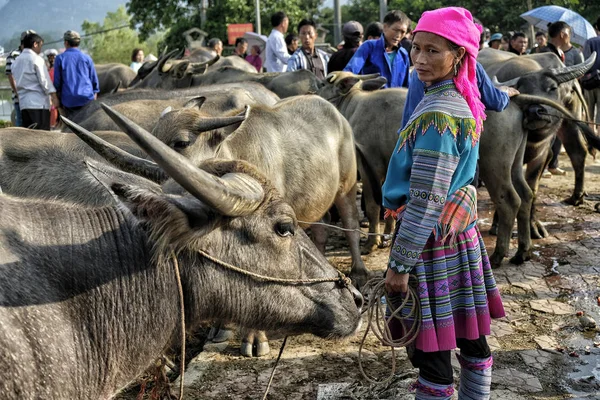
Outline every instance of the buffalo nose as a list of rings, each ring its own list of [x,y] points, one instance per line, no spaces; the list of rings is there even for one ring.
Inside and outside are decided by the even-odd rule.
[[[540,105],[531,105],[527,110],[528,117],[540,118],[541,116],[546,114],[544,107]]]
[[[353,286],[349,286],[349,289],[354,299],[355,304],[359,310],[362,310],[362,307],[364,303],[364,299],[361,293]]]

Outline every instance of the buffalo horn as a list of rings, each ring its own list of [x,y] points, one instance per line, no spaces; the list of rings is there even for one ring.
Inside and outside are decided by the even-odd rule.
[[[158,60],[157,67],[158,72],[162,74],[163,72],[163,68],[166,62],[174,55],[180,50],[176,49],[168,53],[163,56]]]
[[[159,165],[178,183],[191,194],[220,213],[227,216],[238,216],[247,215],[255,210],[261,203],[264,197],[264,192],[259,182],[245,174],[228,174],[221,178],[208,173],[196,167],[187,159],[172,149],[148,132],[120,113],[103,103],[101,105],[105,112]]]
[[[337,78],[337,74],[333,72],[332,72],[325,77],[325,81],[330,82],[328,83],[333,83]]]
[[[559,83],[564,83],[578,78],[582,76],[594,65],[596,58],[596,52],[593,52],[584,62],[573,66],[556,68],[551,68],[550,71],[555,77]]]
[[[359,80],[369,80],[374,79],[380,77],[380,73],[372,73],[374,74],[361,75],[357,76],[361,79]]]
[[[63,121],[78,137],[92,148],[97,153],[109,162],[121,170],[135,174],[159,183],[163,182],[169,178],[167,174],[154,162],[133,155],[106,141],[70,120],[61,116]]]
[[[244,111],[234,116],[222,117],[214,117],[202,118],[196,125],[196,130],[199,132],[206,132],[243,122],[247,117],[249,113],[250,107],[246,105]]]
[[[499,86],[505,86],[512,87],[516,86],[518,82],[520,79],[520,77],[514,78],[508,81],[503,82],[499,82],[496,76],[493,76],[492,79],[493,84],[498,87]]]

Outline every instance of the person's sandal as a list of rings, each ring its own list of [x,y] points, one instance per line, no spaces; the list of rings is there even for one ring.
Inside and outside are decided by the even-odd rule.
[[[567,172],[559,168],[551,168],[547,170],[553,175],[563,176],[567,175]]]
[[[551,178],[552,176],[552,174],[546,169],[544,169],[544,170],[541,177],[544,178]]]

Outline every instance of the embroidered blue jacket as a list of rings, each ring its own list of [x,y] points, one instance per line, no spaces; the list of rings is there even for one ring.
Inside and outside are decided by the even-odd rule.
[[[361,45],[343,70],[356,74],[365,75],[375,73],[379,73],[388,80],[384,88],[399,87],[409,87],[408,79],[409,75],[409,57],[407,52],[404,48],[400,47],[395,51],[397,52],[392,66],[386,54],[384,36],[382,35],[380,39],[367,40]]]

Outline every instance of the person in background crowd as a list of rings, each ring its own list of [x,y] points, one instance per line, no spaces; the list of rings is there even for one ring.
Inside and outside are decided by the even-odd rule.
[[[301,46],[289,59],[287,67],[287,71],[294,71],[304,69],[309,70],[314,73],[317,78],[323,80],[328,73],[327,66],[329,59],[329,55],[320,49],[315,48],[315,40],[317,36],[315,21],[304,19],[298,24],[298,34],[301,42]]]
[[[285,38],[286,48],[287,46],[288,54],[291,56],[298,49],[299,45],[299,40],[297,35],[295,34],[288,34]]]
[[[416,400],[450,400],[455,392],[451,359],[453,350],[459,346],[460,378],[458,398],[462,400],[486,400],[490,398],[493,359],[486,338],[491,332],[491,319],[505,317],[503,305],[477,223],[477,191],[472,184],[479,152],[479,141],[486,115],[479,94],[475,71],[482,27],[474,23],[470,12],[463,8],[449,7],[423,13],[414,31],[412,57],[419,80],[425,83],[427,92],[402,130],[390,160],[382,194],[386,214],[393,216],[397,221],[385,279],[389,311],[401,307],[399,312],[409,325],[417,322],[409,310],[416,303],[410,299],[402,304],[409,289],[409,275],[415,276],[416,283],[412,287],[418,299],[420,321],[415,341],[408,346],[407,352],[414,367],[419,369],[418,379],[412,385]],[[391,337],[398,340],[406,331],[396,318],[389,321]]]
[[[387,79],[385,86],[386,88],[395,87],[408,87],[409,63],[409,56],[405,49],[399,46],[402,39],[407,33],[410,20],[404,13],[398,10],[392,10],[385,15],[383,23],[383,34],[381,38],[376,40],[368,40],[361,45],[344,70],[356,74],[367,74],[378,73]]]
[[[5,75],[7,76],[12,92],[12,98],[13,106],[15,114],[15,126],[19,127],[23,127],[22,118],[22,114],[20,108],[19,99],[16,86],[14,79],[12,75],[12,64],[20,54],[23,48],[23,41],[26,35],[37,32],[32,30],[28,30],[21,33],[20,38],[20,44],[18,48],[10,52],[6,60]]]
[[[532,53],[537,53],[548,52],[549,50],[547,46],[548,38],[546,33],[541,31],[538,31],[535,36],[536,43],[534,48],[532,49]]]
[[[137,48],[132,51],[130,68],[135,72],[137,73],[140,67],[143,65],[144,61],[144,53],[142,49]]]
[[[495,49],[499,50],[501,45],[502,39],[502,34],[500,33],[496,33],[491,36],[489,41],[488,44],[489,47]]]
[[[589,108],[591,120],[600,123],[600,76],[598,70],[600,70],[600,16],[593,26],[594,27],[597,37],[589,39],[585,42],[583,54],[586,59],[594,52],[596,52],[597,56],[596,60],[589,72],[595,76],[597,77],[598,83],[597,81],[598,87],[591,90],[585,90],[585,96]]]
[[[64,40],[65,52],[56,57],[55,66],[55,85],[60,102],[67,116],[84,106],[91,101],[96,99],[99,91],[99,84],[97,75],[94,64],[91,58],[80,51],[79,46],[81,39],[79,33],[71,30],[64,33]]]
[[[383,25],[379,22],[371,22],[367,27],[365,31],[364,36],[368,40],[379,39],[383,33]]]
[[[509,42],[509,46],[508,51],[518,55],[522,55],[526,54],[528,46],[528,39],[526,35],[522,32],[515,32],[512,36]]]
[[[248,62],[252,65],[257,69],[257,72],[261,72],[262,68],[262,60],[260,56],[261,52],[260,47],[257,45],[253,45],[251,48],[251,54],[247,56],[246,57],[246,61]]]
[[[547,44],[547,51],[552,52],[561,58],[566,66],[571,66],[584,62],[583,56],[580,51],[572,46],[570,41],[571,33],[571,29],[569,25],[561,20],[548,25],[548,32],[549,40]],[[559,163],[558,159],[562,144],[560,139],[556,137],[552,145],[552,157],[547,169],[543,172],[542,177],[549,178],[553,175],[566,175],[566,171],[559,168]]]
[[[233,54],[245,59],[247,54],[248,43],[246,39],[240,37],[236,39],[235,43],[235,47],[233,53]]]
[[[55,58],[58,53],[58,51],[54,49],[49,49],[44,52],[45,56],[46,54],[48,71],[51,81],[54,82],[54,66]],[[57,107],[53,104],[51,104],[50,113],[50,127],[53,128],[57,126],[58,120],[58,111]]]
[[[328,72],[341,71],[345,68],[348,62],[353,56],[362,43],[363,37],[363,27],[358,21],[349,21],[343,25],[342,32],[344,39],[344,44],[341,50],[339,50],[332,55],[329,61],[327,68]]]
[[[504,51],[508,51],[509,47],[510,37],[509,35],[503,35],[502,38],[500,46],[500,50]]]
[[[411,23],[409,21],[409,25],[407,33],[400,43],[400,46],[406,50],[409,55],[409,59],[410,65],[411,67],[413,64],[412,60],[410,58],[410,54],[412,47],[412,42],[411,38],[412,36],[412,32],[410,27]]]
[[[266,46],[266,54],[265,67],[268,72],[286,72],[288,62],[291,56],[289,55],[283,34],[287,31],[289,24],[289,20],[287,16],[282,10],[272,15],[271,20],[271,24],[273,28],[268,38]]]
[[[56,96],[56,90],[51,81],[44,59],[39,55],[43,45],[43,39],[35,33],[31,33],[26,35],[23,41],[23,50],[19,57],[14,61],[12,68],[12,73],[15,81],[20,102],[23,124],[24,127],[29,127],[35,124],[34,129],[43,130],[50,130],[50,102],[58,106],[58,100]]]
[[[212,49],[220,56],[222,55],[223,47],[223,43],[220,39],[216,38],[213,38],[209,40],[208,44],[208,48]]]

